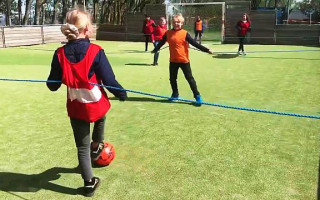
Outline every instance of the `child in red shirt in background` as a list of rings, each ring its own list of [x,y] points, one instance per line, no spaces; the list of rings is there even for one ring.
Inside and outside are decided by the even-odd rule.
[[[142,31],[145,37],[145,51],[148,51],[148,42],[151,41],[151,36],[153,32],[154,27],[156,26],[154,21],[153,21],[149,15],[145,15],[145,19],[143,23],[143,27]]]
[[[251,22],[247,13],[244,13],[242,17],[242,20],[238,21],[236,27],[238,31],[239,45],[238,51],[238,55],[240,55],[241,54],[240,51],[242,51],[242,56],[247,54],[244,52],[244,41],[248,31],[250,31],[250,26]]]
[[[152,36],[152,40],[155,48],[157,46],[162,39],[163,36],[167,30],[167,23],[165,18],[163,17],[161,17],[160,20],[160,24],[154,28],[154,29]],[[155,66],[157,66],[158,65],[159,51],[158,51],[154,53],[154,60],[152,65]]]

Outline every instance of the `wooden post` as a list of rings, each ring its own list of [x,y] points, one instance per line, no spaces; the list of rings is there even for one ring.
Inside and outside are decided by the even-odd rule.
[[[44,33],[43,26],[45,25],[41,25],[40,29],[41,27],[41,32],[42,44],[45,44]]]
[[[2,34],[2,38],[3,48],[6,48],[5,40],[4,27],[1,27]]]
[[[222,45],[225,41],[225,32],[226,32],[225,28],[226,18],[225,20],[226,16],[226,6],[224,1],[222,5],[221,4],[222,10],[222,17],[221,32],[221,43]]]

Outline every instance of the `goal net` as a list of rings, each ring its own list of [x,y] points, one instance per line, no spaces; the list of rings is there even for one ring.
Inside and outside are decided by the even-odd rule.
[[[224,2],[214,2],[210,3],[177,3],[167,4],[166,9],[167,17],[169,25],[169,28],[172,28],[172,19],[174,15],[181,13],[185,20],[183,28],[189,32],[192,37],[196,36],[195,35],[195,23],[198,15],[200,17],[205,28],[202,35],[202,41],[215,42],[223,42],[224,38]]]

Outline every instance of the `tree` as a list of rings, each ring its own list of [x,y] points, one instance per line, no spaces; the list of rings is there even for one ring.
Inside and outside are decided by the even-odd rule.
[[[5,9],[6,17],[6,25],[11,26],[11,6],[12,0],[6,0],[6,11]]]
[[[40,12],[43,8],[43,5],[48,1],[44,0],[36,0],[35,12],[34,21],[34,25],[36,25],[40,24]]]
[[[29,20],[30,10],[31,12],[31,6],[32,0],[26,0],[25,14],[23,20],[23,25],[27,25]]]
[[[58,14],[57,16],[58,12],[57,13],[58,9],[58,4],[59,0],[53,0],[53,9],[52,22],[50,23],[55,24],[59,23],[58,22],[58,18],[57,20],[58,16],[57,18]]]

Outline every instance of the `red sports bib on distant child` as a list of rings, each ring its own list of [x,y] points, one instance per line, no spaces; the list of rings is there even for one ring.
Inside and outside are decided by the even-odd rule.
[[[167,30],[167,26],[165,25],[159,25],[155,27],[154,30],[153,34],[152,35],[152,40],[157,41],[163,40],[162,39],[163,35],[165,34]]]
[[[97,84],[101,82],[101,80],[97,80],[95,73],[89,80],[88,76],[90,68],[93,62],[95,57],[101,48],[100,46],[91,43],[84,58],[80,62],[76,63],[71,63],[65,56],[63,47],[58,48],[57,52],[61,68],[63,72],[62,77],[62,83],[67,86],[67,106],[68,116],[71,118],[92,122],[96,121],[105,115],[108,111],[110,107],[110,103],[106,94],[102,87],[95,85],[89,84],[92,83]]]

